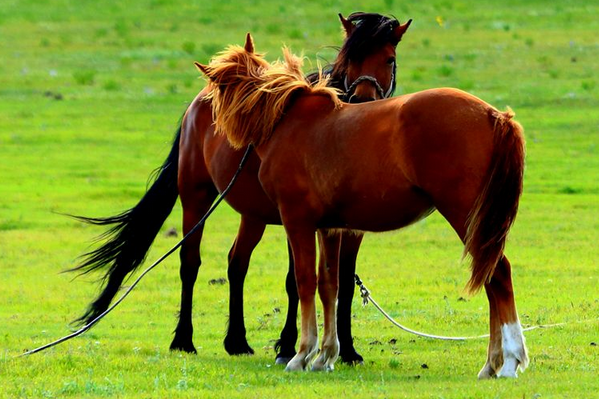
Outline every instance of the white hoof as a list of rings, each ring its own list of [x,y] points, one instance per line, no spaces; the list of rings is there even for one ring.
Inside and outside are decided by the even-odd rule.
[[[517,378],[517,371],[519,363],[516,359],[512,358],[505,360],[503,366],[497,375],[499,379],[500,378]]]
[[[495,378],[496,376],[495,370],[492,368],[489,362],[487,362],[483,367],[478,374],[478,379],[481,380]]]
[[[321,354],[316,360],[313,364],[312,367],[312,371],[333,371],[334,369],[334,364],[336,359],[334,360],[330,359],[326,359]]]
[[[337,340],[335,340],[332,345],[327,345],[323,347],[318,357],[313,364],[312,369],[314,371],[330,371],[334,370],[334,364],[339,356],[339,344]]]
[[[298,352],[287,364],[285,371],[304,371],[314,358],[318,352],[315,346],[315,348],[307,352]]]
[[[294,371],[301,371],[305,370],[306,364],[306,363],[303,357],[298,357],[298,355],[296,355],[288,362],[285,371],[289,372]]]

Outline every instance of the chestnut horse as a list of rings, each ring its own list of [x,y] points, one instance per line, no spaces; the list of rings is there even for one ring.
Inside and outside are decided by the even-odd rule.
[[[212,101],[217,133],[222,131],[236,149],[253,144],[261,161],[258,177],[267,195],[277,206],[292,249],[301,308],[301,336],[298,354],[287,364],[287,370],[304,370],[318,353],[318,336],[314,296],[317,288],[324,308],[324,335],[320,353],[312,365],[313,370],[331,370],[339,352],[335,319],[335,301],[337,294],[336,262],[320,264],[317,277],[315,270],[315,232],[319,230],[323,240],[335,240],[326,233],[333,229],[351,229],[363,231],[389,231],[409,225],[437,210],[445,217],[465,245],[464,253],[472,257],[469,291],[475,292],[484,286],[490,305],[490,338],[487,361],[479,374],[480,378],[517,376],[517,370],[526,368],[528,360],[524,337],[515,306],[509,262],[503,254],[507,234],[516,216],[522,188],[525,146],[521,125],[512,120],[513,112],[502,112],[470,94],[451,88],[431,89],[386,100],[359,104],[345,104],[339,101],[334,91],[321,83],[312,87],[301,75],[301,61],[285,50],[285,62],[269,64],[255,52],[249,33],[244,47],[231,46],[206,66],[195,63],[209,79],[208,96]],[[335,259],[338,255],[332,243],[325,248],[326,259]]]
[[[187,234],[206,212],[220,191],[226,187],[238,166],[243,153],[230,147],[224,137],[214,135],[211,104],[201,92],[186,111],[169,156],[157,174],[157,178],[145,195],[136,206],[119,215],[106,218],[79,218],[94,224],[111,226],[102,245],[86,255],[84,262],[74,269],[85,273],[106,268],[103,290],[80,319],[80,323],[88,323],[106,310],[126,277],[142,263],[152,243],[179,196],[183,207],[183,233]],[[395,88],[395,62],[396,46],[412,21],[402,25],[395,19],[376,14],[354,13],[346,19],[339,14],[346,36],[345,41],[335,62],[326,70],[330,77],[329,83],[343,92],[343,99],[355,102],[362,102],[390,96]],[[230,317],[224,344],[228,354],[250,354],[254,352],[247,342],[243,313],[243,287],[252,251],[260,240],[267,224],[282,224],[277,210],[264,193],[257,178],[260,160],[253,153],[233,189],[226,198],[230,205],[242,215],[238,235],[229,253]],[[201,229],[183,244],[180,253],[182,290],[179,320],[170,349],[196,353],[192,338],[192,304],[193,290],[201,260],[199,250],[202,234]],[[342,360],[349,363],[361,362],[362,358],[354,349],[351,332],[351,305],[354,292],[353,278],[356,258],[362,235],[346,234],[343,238],[340,257],[343,269],[339,299],[338,317]],[[277,363],[285,363],[296,354],[298,297],[291,256],[286,284],[289,303],[286,323],[277,346]],[[314,82],[318,77],[317,73],[307,77]]]

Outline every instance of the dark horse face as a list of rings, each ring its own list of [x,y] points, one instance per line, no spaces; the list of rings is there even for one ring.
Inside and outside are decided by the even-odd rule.
[[[402,25],[396,19],[383,16],[379,14],[359,13],[353,13],[346,19],[340,14],[339,16],[345,30],[347,39],[340,53],[336,67],[340,68],[336,76],[341,76],[341,68],[344,68],[342,89],[346,94],[345,100],[351,103],[358,103],[382,99],[390,97],[395,89],[396,57],[396,47],[411,23],[411,20]],[[334,70],[332,75],[336,75]]]

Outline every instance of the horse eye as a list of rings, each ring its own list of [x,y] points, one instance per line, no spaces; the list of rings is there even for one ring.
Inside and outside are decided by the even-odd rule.
[[[394,64],[396,60],[395,57],[389,57],[387,61],[387,64],[390,65]]]

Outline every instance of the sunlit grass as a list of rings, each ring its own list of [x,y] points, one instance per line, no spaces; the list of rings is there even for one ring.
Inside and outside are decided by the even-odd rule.
[[[599,277],[599,118],[597,20],[598,5],[591,2],[528,2],[444,1],[414,2],[384,1],[326,2],[206,1],[178,2],[158,0],[86,4],[65,0],[41,1],[9,1],[0,8],[0,380],[0,397],[302,397],[341,396],[431,398],[592,397],[597,390],[599,297],[596,289]],[[278,58],[282,43],[307,56],[306,69],[316,69],[318,60],[332,60],[342,37],[336,14],[361,10],[386,13],[415,20],[398,48],[398,94],[442,85],[462,88],[501,108],[513,107],[528,137],[525,189],[518,218],[508,242],[507,253],[512,262],[518,308],[524,326],[567,322],[564,326],[527,333],[532,365],[517,381],[475,381],[476,374],[486,358],[486,341],[451,343],[414,338],[392,327],[370,306],[363,308],[355,300],[353,325],[356,346],[367,361],[357,369],[338,364],[334,373],[286,373],[274,363],[273,343],[284,323],[287,254],[283,228],[270,226],[253,256],[245,291],[248,338],[256,352],[255,356],[229,358],[222,346],[228,311],[228,285],[208,285],[209,280],[226,277],[226,257],[238,226],[238,215],[223,205],[207,223],[202,250],[204,262],[196,285],[194,309],[196,356],[168,352],[180,296],[177,255],[154,270],[119,308],[84,336],[33,357],[14,359],[17,354],[69,333],[69,322],[79,315],[98,290],[94,278],[59,273],[73,266],[100,230],[59,215],[65,213],[99,216],[111,215],[133,206],[144,192],[149,174],[166,158],[179,117],[203,85],[192,61],[205,62],[229,43],[241,43],[247,30],[254,34],[257,48],[271,60]],[[437,214],[400,232],[367,235],[358,260],[358,272],[378,302],[402,323],[427,332],[449,335],[474,335],[487,332],[488,314],[485,294],[469,297],[462,290],[468,278],[467,265],[460,262],[461,244],[444,219]],[[147,258],[154,260],[178,241],[163,234],[171,226],[180,231],[181,209],[177,204]]]

